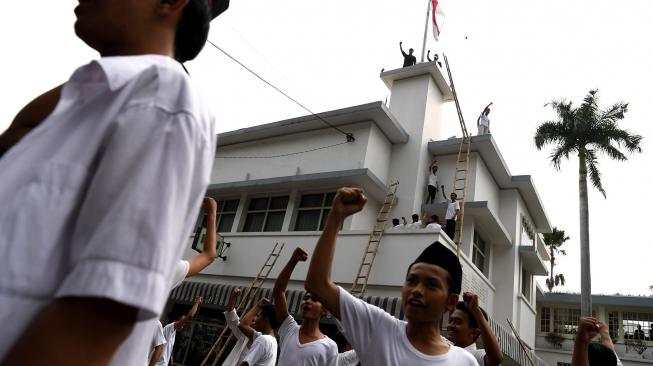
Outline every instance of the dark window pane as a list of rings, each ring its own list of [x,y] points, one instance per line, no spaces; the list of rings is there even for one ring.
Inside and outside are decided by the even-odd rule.
[[[333,200],[335,196],[335,192],[331,192],[333,193],[327,193],[324,205],[326,207],[332,206]]]
[[[224,207],[224,201],[216,201],[216,208],[217,212],[222,212]]]
[[[259,198],[251,199],[248,210],[250,211],[255,210],[265,210],[267,209],[268,201],[269,200],[266,196],[266,198]]]
[[[271,210],[279,209],[283,209],[285,210],[287,208],[289,196],[284,196],[282,197],[273,197],[271,198],[270,207]]]
[[[318,227],[318,223],[320,218],[320,210],[308,210],[306,211],[299,211],[296,222],[295,231],[316,231]]]
[[[476,250],[474,250],[473,262],[476,267],[483,272],[484,272],[484,257]]]
[[[320,224],[319,230],[324,230],[324,227],[326,224],[327,217],[330,210],[331,209],[324,209],[322,212],[322,216]]]
[[[285,214],[285,212],[269,212],[267,218],[264,229],[264,231],[268,232],[273,231],[281,231],[284,218]]]
[[[217,228],[217,232],[230,232],[232,229],[233,224],[235,216],[235,214],[222,214],[224,215],[220,215],[220,219]]]
[[[245,222],[243,229],[244,232],[260,232],[262,229],[265,216],[265,213],[248,213]]]
[[[224,210],[223,208],[222,212],[234,212],[236,211],[238,207],[239,201],[238,199],[234,200],[231,200],[225,201],[224,206]],[[217,211],[220,212],[220,210]]]
[[[321,207],[322,204],[323,194],[311,194],[309,195],[303,195],[301,199],[300,206],[301,208],[320,207]]]

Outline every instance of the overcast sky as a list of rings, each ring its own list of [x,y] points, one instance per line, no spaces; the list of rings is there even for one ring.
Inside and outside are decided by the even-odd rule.
[[[622,127],[643,135],[644,152],[621,164],[600,157],[607,200],[594,190],[590,190],[590,227],[593,293],[652,294],[647,287],[653,284],[653,241],[647,232],[653,200],[646,186],[652,181],[650,143],[653,132],[650,114],[652,75],[653,2],[645,0],[603,1],[441,0],[446,16],[440,44],[429,37],[427,48],[448,54],[465,119],[472,130],[479,111],[490,101],[495,102],[490,116],[492,133],[513,175],[532,174],[552,224],[568,232],[567,257],[561,258],[555,273],[563,272],[569,282],[563,291],[580,291],[577,159],[565,162],[558,173],[548,162],[549,151],[536,151],[532,138],[539,123],[556,117],[543,104],[553,99],[566,98],[579,103],[588,90],[599,87],[603,106],[622,100],[631,103]],[[210,39],[317,113],[383,99],[390,94],[378,76],[382,67],[387,70],[401,66],[398,42],[415,49],[420,56],[427,0],[338,0],[327,2],[311,0],[258,1],[232,0],[230,9],[213,23]],[[38,94],[65,81],[75,68],[98,56],[73,35],[75,1],[13,1],[0,15],[0,42],[2,46],[0,131],[4,130],[20,108]],[[186,66],[217,114],[219,132],[305,115],[304,111],[255,78],[208,44],[198,58]],[[460,132],[452,102],[444,112],[442,139]]]

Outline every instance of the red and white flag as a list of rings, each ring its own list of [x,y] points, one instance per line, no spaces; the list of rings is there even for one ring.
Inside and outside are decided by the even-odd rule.
[[[432,13],[431,14],[433,30],[433,34],[436,41],[438,41],[441,30],[442,25],[444,21],[444,13],[440,4],[438,0],[432,0],[431,9]]]

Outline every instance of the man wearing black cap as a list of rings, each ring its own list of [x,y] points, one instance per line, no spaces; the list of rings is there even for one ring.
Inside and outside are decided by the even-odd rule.
[[[440,334],[439,324],[444,313],[454,308],[461,290],[462,272],[461,266],[455,254],[438,242],[429,245],[409,267],[402,291],[402,307],[407,321],[396,319],[381,309],[354,297],[345,290],[334,284],[331,279],[331,270],[338,230],[346,217],[362,210],[366,202],[366,196],[361,188],[340,188],[337,193],[325,227],[313,253],[305,284],[306,290],[314,294],[331,313],[341,322],[344,332],[356,351],[362,365],[405,365],[418,366],[435,365],[478,366],[476,360],[467,352],[446,342]]]
[[[2,136],[1,146],[6,152],[0,160],[0,202],[4,202],[0,222],[0,250],[5,260],[0,268],[0,319],[4,333],[0,340],[0,365],[144,365],[152,327],[138,326],[156,320],[163,309],[171,284],[173,270],[179,259],[209,181],[215,145],[214,121],[180,64],[198,55],[207,38],[210,19],[226,8],[228,2],[201,0],[80,0],[76,10],[75,34],[103,57],[77,69],[67,82],[31,102],[17,116],[12,125],[19,127]]]

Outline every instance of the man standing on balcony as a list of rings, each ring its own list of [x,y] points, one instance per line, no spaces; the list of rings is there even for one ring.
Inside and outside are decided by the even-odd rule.
[[[463,348],[472,354],[479,364],[479,366],[499,366],[503,360],[503,355],[497,340],[493,333],[487,320],[487,315],[484,310],[480,308],[477,295],[466,291],[463,295],[463,301],[457,303],[455,311],[450,313],[449,320],[447,327],[447,338],[457,346]],[[485,349],[476,349],[476,340],[481,337]]]
[[[402,42],[399,42],[400,48],[400,50],[404,58],[403,67],[406,67],[411,66],[416,64],[416,58],[413,54],[414,50],[410,47],[409,52],[407,55],[404,51],[402,46]]]
[[[484,109],[482,113],[480,115],[477,120],[478,134],[479,135],[489,134],[490,130],[489,125],[490,125],[490,121],[488,116],[490,112],[490,108],[489,107],[494,103],[489,103]]]
[[[448,202],[445,218],[446,221],[445,232],[453,242],[454,238],[456,229],[456,225],[460,209],[460,205],[457,199],[457,195],[454,191],[450,195],[450,202]],[[442,185],[442,195],[446,201],[446,197],[444,194],[444,185]]]

